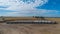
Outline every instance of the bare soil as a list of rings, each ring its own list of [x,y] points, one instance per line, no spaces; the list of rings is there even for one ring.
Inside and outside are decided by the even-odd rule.
[[[54,19],[49,18],[51,19],[46,18],[49,20],[52,20],[57,21],[58,24],[12,24],[0,23],[0,34],[60,34],[60,22],[59,24],[60,20],[59,18],[56,19],[52,18]]]

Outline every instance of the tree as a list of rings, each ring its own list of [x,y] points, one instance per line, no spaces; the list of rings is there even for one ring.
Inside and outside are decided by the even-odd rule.
[[[38,19],[45,20],[45,18],[41,16],[42,17],[38,16],[32,16]]]
[[[2,15],[1,17],[3,22],[5,22],[5,19]]]
[[[43,17],[39,17],[43,20],[45,20],[45,18]]]

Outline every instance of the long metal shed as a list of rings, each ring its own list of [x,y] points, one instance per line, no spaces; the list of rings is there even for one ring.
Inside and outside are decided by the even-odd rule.
[[[10,24],[56,24],[56,22],[54,21],[42,20],[33,20],[35,21],[29,20],[24,20],[26,21],[21,20],[19,21],[8,21],[5,23]]]

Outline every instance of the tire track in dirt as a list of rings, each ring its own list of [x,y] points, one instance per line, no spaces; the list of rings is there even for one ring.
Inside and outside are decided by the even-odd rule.
[[[0,28],[0,34],[55,34],[60,33],[59,27],[56,26],[60,26],[60,24],[58,25],[59,24],[55,25],[48,25],[44,24],[46,25],[43,24],[39,24],[41,25],[35,24],[36,25],[32,24],[19,24],[15,25],[17,24],[11,24],[13,25],[9,24],[11,25],[7,24],[2,25],[1,23]],[[56,32],[58,33],[55,33]]]

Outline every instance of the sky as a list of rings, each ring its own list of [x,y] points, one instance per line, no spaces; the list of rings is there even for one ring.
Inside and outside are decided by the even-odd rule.
[[[38,16],[51,17],[60,17],[60,0],[0,0],[0,16]]]

